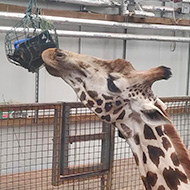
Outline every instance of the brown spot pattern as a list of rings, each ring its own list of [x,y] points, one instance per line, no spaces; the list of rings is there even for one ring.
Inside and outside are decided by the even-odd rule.
[[[101,99],[97,99],[97,101],[96,99],[97,105],[102,105],[103,101]]]
[[[97,113],[101,113],[102,111],[102,109],[100,108],[96,108],[95,111]]]
[[[80,88],[74,88],[77,94],[80,90]]]
[[[125,110],[123,110],[117,118],[116,120],[122,120],[124,118],[125,114]]]
[[[177,169],[175,169],[175,170],[170,167],[168,168],[170,169],[166,169],[166,167],[163,172],[164,180],[165,178],[166,183],[170,189],[174,190],[178,190],[178,185],[180,185],[180,181],[182,181],[182,182],[187,184],[187,176],[182,172]]]
[[[108,122],[112,121],[111,120],[111,119],[110,115],[106,115],[101,117],[102,120],[106,120]]]
[[[167,150],[171,147],[171,143],[169,141],[166,137],[162,137],[162,141],[163,147]]]
[[[150,185],[147,181],[146,177],[142,176],[141,177],[141,178],[146,189],[147,190],[152,190],[151,186]]]
[[[83,101],[86,99],[86,94],[83,92],[85,91],[83,91],[80,96],[80,100]]]
[[[104,107],[106,112],[109,112],[111,110],[112,106],[112,102],[107,102],[106,104],[105,102],[105,107]]]
[[[158,178],[157,176],[158,175],[150,171],[147,172],[147,177],[146,177],[148,182],[151,186],[155,186],[156,183]]]
[[[98,95],[99,94],[95,91],[87,91],[89,95],[92,99],[95,99]]]
[[[164,135],[162,130],[162,126],[160,126],[156,127],[156,129],[157,133],[160,137]]]
[[[121,127],[123,130],[127,135],[127,137],[131,137],[132,131],[130,128],[125,125],[126,124],[121,123]]]
[[[116,109],[113,111],[113,114],[117,114],[123,107],[120,107]]]
[[[160,156],[165,157],[165,155],[163,151],[162,152],[161,148],[155,146],[149,145],[147,146],[148,150],[149,156],[152,162],[158,167],[160,160]]]
[[[88,102],[87,106],[91,108],[92,107],[94,106],[94,102],[90,100],[88,100]]]
[[[82,83],[83,82],[81,78],[77,77],[75,79],[80,83]]]
[[[113,100],[113,97],[112,96],[108,96],[103,94],[102,95],[105,100]]]
[[[144,135],[145,139],[150,139],[148,140],[156,139],[156,137],[152,129],[146,124],[144,126]]]
[[[122,104],[120,100],[118,100],[115,102],[116,106],[118,106]]]
[[[135,160],[135,161],[138,167],[139,164],[139,160],[138,157],[136,153],[133,153]]]
[[[175,152],[173,152],[170,157],[171,157],[171,159],[173,163],[175,166],[179,166],[180,164],[179,160]]]
[[[147,158],[145,153],[143,151],[143,163],[146,164],[147,162]]]
[[[161,184],[158,188],[158,190],[166,190],[164,186],[162,185]]]
[[[138,134],[135,134],[134,137],[135,144],[138,145],[140,144],[140,139]]]

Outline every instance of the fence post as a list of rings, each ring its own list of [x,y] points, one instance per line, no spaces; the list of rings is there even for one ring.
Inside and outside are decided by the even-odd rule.
[[[101,158],[102,170],[109,170],[109,163],[110,153],[109,148],[111,143],[110,134],[110,125],[104,122],[102,122],[102,132],[105,134],[103,140],[102,138],[101,154]],[[106,190],[106,179],[105,174],[102,174],[101,179],[101,190]]]
[[[61,139],[61,146],[60,163],[60,174],[64,176],[65,170],[68,170],[68,154],[69,144],[68,140],[69,136],[69,121],[70,109],[70,105],[69,107],[66,103],[63,108],[62,118],[63,118],[62,122]]]
[[[110,139],[109,152],[109,168],[107,178],[107,186],[106,190],[111,190],[112,188],[112,183],[113,169],[114,155],[115,135],[115,127],[113,125],[109,125],[109,135]]]
[[[62,124],[63,116],[62,118],[63,112],[63,110],[64,104],[59,104],[61,105],[56,106],[54,114],[54,128],[53,145],[53,152],[52,169],[52,185],[54,186],[58,186],[60,183],[60,160],[61,142],[61,138]]]

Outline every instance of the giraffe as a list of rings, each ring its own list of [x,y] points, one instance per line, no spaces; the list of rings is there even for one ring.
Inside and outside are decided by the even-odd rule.
[[[101,120],[111,124],[117,128],[128,143],[131,148],[143,182],[146,190],[190,190],[190,157],[187,151],[175,129],[169,117],[165,112],[166,106],[159,98],[155,96],[151,88],[152,84],[156,81],[164,79],[166,80],[170,78],[172,74],[169,68],[162,66],[145,71],[138,71],[127,61],[123,59],[109,60],[105,60],[94,57],[54,48],[46,49],[42,54],[42,58],[45,64],[46,69],[51,75],[62,78],[65,81],[73,88],[83,104],[90,108]]]

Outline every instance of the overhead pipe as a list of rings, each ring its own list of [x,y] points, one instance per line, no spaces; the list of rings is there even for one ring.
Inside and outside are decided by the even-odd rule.
[[[153,24],[149,24],[131,23],[120,22],[110,21],[96,20],[86,19],[72,18],[64,17],[48,16],[44,15],[40,15],[40,17],[51,21],[60,24],[73,24],[87,26],[106,27],[116,28],[127,29],[131,28],[142,29],[164,30],[181,31],[189,31],[190,33],[190,26],[183,26],[169,25]],[[14,19],[12,20],[18,19],[22,19],[25,15],[26,14],[19,13],[1,12],[0,13],[0,19]]]
[[[157,41],[173,42],[177,42],[190,43],[190,38],[186,37],[175,37],[165,36],[147,35],[141,35],[131,34],[107,33],[90,32],[86,32],[70,31],[58,30],[57,33],[59,36],[68,37],[75,37],[92,38],[99,38],[112,39],[129,40],[140,40]]]
[[[146,11],[158,11],[171,12],[175,12],[179,9],[176,9],[172,7],[161,6],[147,5],[141,5],[142,9]]]
[[[75,37],[82,38],[80,37],[87,38],[100,38],[111,39],[130,40],[141,40],[156,41],[175,42],[190,43],[190,37],[175,37],[165,36],[147,35],[142,35],[130,34],[112,33],[108,33],[90,32],[72,31],[61,30],[57,30],[57,32],[58,36],[67,37]],[[12,28],[13,27],[6,27],[0,26],[0,32],[3,33],[10,31]],[[17,32],[24,32],[24,28],[14,28]],[[29,28],[27,31],[30,33],[33,33],[34,29],[33,28]],[[42,30],[38,29],[36,29],[40,32]],[[51,34],[51,31],[50,32]]]
[[[122,15],[126,15],[133,16],[131,15],[140,16],[151,17],[155,17],[155,14],[153,13],[144,11],[143,9],[135,10],[135,2],[134,0],[130,0],[126,1],[127,0],[122,0],[121,7],[121,13]],[[138,8],[140,8],[139,6]]]
[[[62,2],[66,3],[75,4],[81,5],[94,6],[117,6],[115,5],[120,6],[120,3],[116,2],[118,1],[110,0],[90,0],[92,1],[88,0],[74,0],[76,1],[70,0],[50,0],[53,1]]]
[[[183,3],[190,3],[190,0],[182,0]]]
[[[155,14],[151,12],[149,12],[142,10],[134,10],[133,12],[129,12],[129,15],[133,16],[131,15],[140,16],[151,17],[155,17]]]
[[[136,6],[135,6],[137,10],[134,11],[136,16],[137,15],[139,14],[140,16],[141,14],[147,17],[155,17],[155,14],[153,12],[149,12],[142,9],[141,5],[138,3],[136,3]]]

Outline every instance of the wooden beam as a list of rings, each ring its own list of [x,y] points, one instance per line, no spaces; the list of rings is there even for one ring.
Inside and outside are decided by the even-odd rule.
[[[78,142],[96,140],[101,140],[105,139],[106,133],[98,133],[94,134],[90,134],[86,135],[88,134],[82,135],[77,135],[73,136],[73,135],[68,137],[68,142],[71,143]]]
[[[173,25],[189,26],[190,26],[190,20],[183,19],[179,19],[175,20],[170,18],[147,18],[133,17],[129,17],[128,21],[130,22],[139,23],[154,24],[158,24]]]
[[[26,11],[26,7],[14,5],[12,5],[0,3],[0,11],[9,12],[24,13]]]
[[[53,125],[54,123],[54,117],[53,115],[48,117],[46,116],[42,116],[38,118],[37,122],[36,123],[35,118],[12,118],[0,119],[0,128],[3,127],[22,127],[20,126],[30,127],[38,125],[45,125],[43,126]],[[69,122],[70,120],[70,124],[76,123],[93,122],[98,122],[100,121],[98,117],[94,114],[92,113],[88,113],[90,114],[76,114],[70,115]],[[167,108],[169,109],[166,110],[169,115],[180,114],[185,114],[190,113],[190,109],[189,105],[188,107],[177,105],[173,106]],[[77,136],[75,140],[73,139],[76,137],[73,137],[69,140],[72,141],[77,141],[79,140]],[[103,136],[99,137],[102,138],[103,138]]]
[[[137,17],[131,16],[133,17],[128,17],[120,15],[106,14],[101,14],[81,12],[71,11],[61,10],[41,9],[41,14],[44,15],[54,16],[67,17],[77,18],[86,19],[91,19],[108,21],[125,22],[126,20],[129,22],[139,23],[154,24],[174,25],[189,26],[190,26],[190,18],[189,20],[185,19],[179,19],[175,20],[170,18],[145,18]],[[0,11],[11,12],[24,13],[26,9],[26,7],[19,6],[0,3]]]
[[[30,127],[39,125],[50,126],[48,125],[53,125],[55,121],[53,120],[55,120],[53,115],[51,116],[47,116],[43,115],[45,116],[39,116],[36,122],[34,117],[28,118],[10,118],[0,119],[0,128],[3,127],[23,127],[21,126]],[[99,121],[99,118],[94,114],[88,113],[90,114],[76,114],[70,115],[70,116],[69,120],[71,124],[78,122],[81,123],[86,122],[90,122],[88,121],[94,122]]]
[[[41,11],[41,15],[55,16],[66,17],[78,18],[87,19],[93,19],[100,20],[113,21],[124,22],[125,18],[124,16],[118,15],[104,14],[81,12],[71,11],[61,10],[43,9],[42,7]],[[11,5],[5,4],[0,3],[0,11],[10,12],[23,13],[26,11],[26,7],[19,6],[15,5]]]

